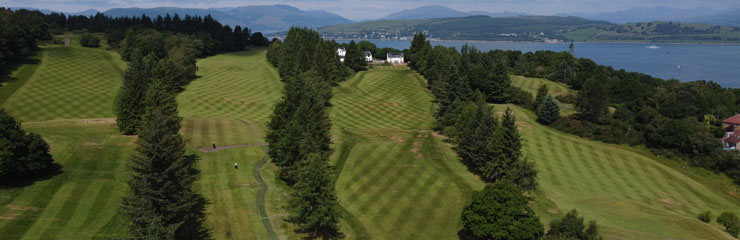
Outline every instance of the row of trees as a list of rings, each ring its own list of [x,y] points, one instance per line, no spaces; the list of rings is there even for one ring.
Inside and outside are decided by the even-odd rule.
[[[505,64],[508,73],[532,77],[540,77],[567,84],[579,92],[574,96],[561,96],[557,98],[562,102],[574,104],[578,111],[576,115],[555,121],[552,126],[563,131],[593,139],[613,143],[625,143],[635,145],[646,145],[658,153],[673,157],[686,158],[694,165],[725,173],[740,183],[740,157],[736,154],[723,152],[718,139],[724,134],[720,121],[740,111],[740,89],[724,88],[717,83],[706,81],[682,82],[675,80],[664,80],[644,74],[619,70],[597,64],[591,60],[583,58],[576,58],[568,52],[539,51],[526,53],[496,50],[490,56]]]
[[[153,29],[162,32],[178,33],[190,36],[203,42],[199,57],[213,55],[218,53],[241,50],[248,46],[266,46],[270,42],[259,32],[252,34],[251,30],[245,27],[237,26],[233,28],[227,25],[223,25],[209,15],[203,17],[187,15],[183,17],[176,14],[172,16],[168,15],[152,17],[144,15],[140,17],[121,17],[113,18],[99,13],[94,16],[66,16],[62,13],[52,13],[44,17],[52,29],[60,33],[66,30],[85,30],[91,32],[97,32],[106,33],[110,46],[117,47],[125,39],[128,29],[136,27]]]
[[[595,223],[586,228],[575,212],[552,222],[550,231],[545,235],[544,227],[529,205],[529,199],[523,194],[537,188],[535,165],[522,156],[522,141],[518,131],[513,111],[507,108],[499,121],[488,102],[508,102],[516,98],[516,89],[511,88],[506,66],[495,58],[492,52],[481,52],[472,47],[464,46],[459,53],[454,48],[432,47],[423,34],[417,33],[414,37],[410,51],[411,66],[426,78],[438,104],[436,115],[438,128],[457,145],[455,149],[462,162],[473,172],[489,183],[484,189],[473,193],[471,204],[464,208],[462,215],[463,228],[460,233],[461,237],[467,239],[539,239],[543,237],[550,239],[599,239]],[[553,99],[548,95],[540,101],[541,109],[545,109]],[[531,107],[531,94],[528,100]]]
[[[37,48],[39,41],[51,40],[51,35],[48,29],[48,24],[45,22],[43,14],[37,11],[20,10],[16,11],[12,11],[8,9],[0,8],[0,66],[6,66],[11,63],[16,63],[23,59],[28,54]]]
[[[272,160],[279,168],[279,176],[295,189],[290,197],[288,207],[290,214],[288,220],[296,224],[300,233],[305,233],[308,238],[335,238],[342,237],[338,224],[340,217],[338,201],[336,196],[334,170],[327,161],[331,153],[330,120],[326,109],[330,104],[332,85],[347,78],[352,71],[340,62],[336,52],[337,43],[321,39],[317,32],[304,28],[290,28],[284,42],[274,41],[267,50],[268,61],[278,67],[282,81],[286,83],[282,98],[276,105],[269,121],[266,139],[269,145],[268,153]]]

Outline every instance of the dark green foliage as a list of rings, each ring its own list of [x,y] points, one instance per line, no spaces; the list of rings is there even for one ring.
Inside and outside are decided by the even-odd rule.
[[[249,43],[253,46],[260,46],[262,47],[267,46],[271,43],[270,42],[267,38],[265,38],[261,32],[257,32],[253,34],[252,34],[249,39]]]
[[[558,119],[560,115],[559,111],[559,107],[550,95],[547,95],[542,103],[539,107],[537,111],[538,121],[546,125],[552,124],[554,122]]]
[[[123,84],[116,101],[117,124],[121,132],[127,135],[136,134],[141,122],[142,115],[144,114],[144,98],[146,90],[149,85],[153,66],[155,63],[154,56],[150,55],[145,57],[139,57],[138,52],[130,63],[128,68],[124,76]]]
[[[43,14],[37,11],[19,10],[13,11],[0,7],[0,66],[4,66],[8,63],[18,62],[32,51],[36,49],[39,41],[51,40],[51,35],[47,22],[45,22]]]
[[[361,41],[357,43],[357,45],[362,51],[367,50],[373,53],[374,54],[376,54],[377,46],[371,42],[367,41]]]
[[[521,106],[528,109],[535,109],[532,94],[519,88],[512,86],[509,92],[511,93],[511,98],[509,101],[509,103]]]
[[[338,201],[335,193],[333,172],[327,160],[316,154],[310,154],[299,163],[298,172],[297,176],[300,180],[294,186],[295,191],[291,195],[289,202],[290,215],[289,219],[298,225],[298,232],[307,233],[309,239],[318,238],[327,239],[342,238],[338,225],[340,216]]]
[[[160,80],[155,80],[147,91],[145,103],[147,107],[142,119],[142,124],[137,142],[138,145],[129,165],[131,176],[127,181],[129,189],[123,200],[121,211],[129,221],[129,230],[136,238],[153,238],[152,234],[169,234],[168,229],[175,229],[175,238],[197,239],[207,237],[208,233],[202,226],[206,201],[203,197],[194,191],[193,184],[200,172],[195,168],[196,157],[184,156],[185,148],[184,141],[178,132],[181,127],[181,118],[177,116],[177,104],[173,93],[168,92],[167,85]]]
[[[578,111],[578,116],[582,119],[589,121],[598,123],[604,120],[608,111],[608,106],[609,102],[608,97],[608,92],[604,84],[594,79],[590,79],[583,84],[582,88],[578,93],[575,106]]]
[[[550,95],[549,94],[549,91],[547,85],[543,84],[538,88],[537,94],[535,98],[533,106],[535,111],[536,112],[545,100],[546,96]]]
[[[556,218],[549,223],[550,228],[547,233],[545,239],[560,240],[598,240],[603,239],[598,232],[598,228],[595,221],[590,221],[587,227],[584,223],[584,218],[579,216],[576,210],[574,208],[562,218]]]
[[[698,215],[698,219],[703,222],[705,223],[709,223],[711,221],[712,215],[710,211],[706,211],[706,212],[701,213]]]
[[[100,46],[100,39],[96,36],[93,35],[89,33],[85,33],[80,36],[80,42],[81,46],[86,47],[96,48]]]
[[[334,83],[341,81],[349,77],[350,72],[346,67],[342,65],[336,53],[338,45],[332,41],[330,42],[325,41],[313,30],[302,28],[290,28],[284,42],[279,46],[280,52],[277,62],[277,66],[282,80],[287,82],[288,79],[296,78],[301,74],[311,69],[317,71],[322,79],[330,80]]]
[[[267,49],[266,56],[268,62],[273,65],[277,67],[279,61],[280,55],[281,42],[282,41],[278,40],[271,43],[270,43]]]
[[[725,227],[725,231],[726,231],[732,236],[736,238],[737,238],[740,233],[740,220],[734,213],[728,212],[723,212],[717,219],[717,223]]]
[[[42,170],[46,170],[53,165],[53,161],[52,157],[49,153],[49,146],[38,134],[32,133],[26,133],[21,127],[20,123],[18,122],[3,109],[0,109],[0,180],[10,180],[20,177],[30,177]]]
[[[413,69],[419,70],[420,63],[424,57],[424,48],[431,48],[431,44],[427,41],[425,35],[420,32],[415,33],[411,43],[409,54],[407,57],[409,62],[409,66]]]
[[[346,48],[347,52],[346,53],[344,64],[350,68],[355,71],[360,71],[366,69],[367,65],[367,60],[366,62],[364,53],[360,47],[352,39],[349,44]]]
[[[528,204],[528,200],[515,185],[509,182],[504,181],[498,183],[486,185],[483,190],[474,192],[472,198],[472,202],[463,209],[462,216],[463,230],[462,228],[460,235],[462,239],[540,239],[544,234],[544,228],[535,214]]]
[[[461,50],[460,73],[469,80],[470,85],[472,89],[480,90],[485,95],[487,102],[504,103],[510,99],[510,89],[511,81],[505,67],[502,62],[498,61],[487,54],[479,51],[474,47],[464,45]]]

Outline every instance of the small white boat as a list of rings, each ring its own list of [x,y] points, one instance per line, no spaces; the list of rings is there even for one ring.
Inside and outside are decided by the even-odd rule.
[[[660,47],[656,45],[649,45],[651,46],[647,46],[646,48],[651,49],[659,49]]]

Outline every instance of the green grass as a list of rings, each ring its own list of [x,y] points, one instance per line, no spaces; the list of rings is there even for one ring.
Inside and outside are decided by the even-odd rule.
[[[121,136],[113,121],[113,100],[122,79],[119,70],[126,66],[115,53],[98,48],[94,49],[77,47],[74,40],[72,47],[51,46],[42,48],[39,66],[25,65],[9,76],[18,79],[27,78],[27,82],[10,96],[4,105],[17,119],[25,121],[23,127],[27,130],[39,133],[51,144],[53,157],[63,168],[63,173],[48,179],[35,182],[28,186],[0,189],[0,239],[78,239],[113,238],[125,236],[124,219],[116,213],[125,190],[126,164],[135,146],[135,137]],[[195,187],[210,201],[206,223],[216,239],[266,239],[267,235],[257,211],[256,200],[259,187],[253,175],[253,167],[265,154],[262,148],[253,146],[208,153],[196,151],[216,141],[220,146],[263,143],[265,123],[272,109],[272,105],[281,95],[282,86],[275,70],[266,62],[263,49],[219,55],[198,61],[198,77],[178,97],[183,123],[182,133],[190,153],[196,153],[200,159],[198,166],[202,175]],[[268,203],[269,209],[280,214],[279,204]],[[24,68],[37,67],[26,76]],[[234,169],[233,162],[239,162],[240,169]],[[278,217],[270,219],[275,223],[283,221]]]
[[[570,94],[576,94],[575,91],[571,90],[568,86],[562,83],[556,82],[541,78],[535,78],[519,76],[512,75],[510,77],[512,81],[512,85],[519,88],[532,94],[533,98],[536,96],[539,87],[543,84],[547,85],[548,91],[553,97],[565,95]],[[571,104],[563,103],[556,99],[555,100],[560,108],[560,115],[567,116],[576,113],[575,107]]]
[[[602,228],[602,234],[609,238],[622,239],[729,239],[729,235],[722,232],[718,226],[701,223],[696,217],[700,212],[711,210],[715,215],[723,211],[733,211],[740,214],[740,199],[737,194],[737,188],[730,183],[729,179],[713,176],[714,180],[709,180],[703,170],[687,167],[672,160],[658,159],[635,148],[597,142],[562,133],[536,123],[532,113],[519,107],[509,106],[514,109],[525,144],[524,151],[525,156],[534,161],[539,172],[540,191],[536,196],[539,215],[546,221],[575,208],[588,219],[595,219]],[[495,110],[502,111],[507,106],[497,105]]]
[[[459,220],[462,209],[469,199],[472,190],[482,188],[482,183],[459,163],[449,145],[442,142],[442,138],[432,133],[430,129],[432,122],[432,96],[425,88],[426,83],[414,72],[405,67],[377,67],[358,75],[335,88],[331,115],[333,123],[334,145],[335,153],[333,160],[340,171],[336,185],[339,200],[345,211],[343,230],[350,239],[361,238],[368,235],[376,239],[453,239],[461,227]]]
[[[92,49],[79,47],[48,46],[42,47],[41,62],[37,69],[27,74],[23,71],[16,73],[19,79],[28,78],[27,82],[7,99],[2,106],[19,121],[36,121],[58,119],[100,118],[114,117],[113,106],[115,94],[120,87],[123,76],[122,70],[125,65],[116,53],[99,49]]]
[[[135,146],[135,137],[121,136],[114,124],[87,124],[77,120],[54,120],[56,121],[27,123],[23,124],[24,129],[41,134],[50,145],[55,162],[63,166],[62,173],[46,180],[38,181],[27,187],[18,188],[0,189],[0,236],[5,239],[89,239],[93,237],[120,237],[123,229],[116,214],[124,191],[125,165]]]

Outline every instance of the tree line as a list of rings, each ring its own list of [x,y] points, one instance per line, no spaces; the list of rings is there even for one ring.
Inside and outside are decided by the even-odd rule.
[[[331,92],[333,85],[351,76],[353,70],[341,63],[337,54],[338,43],[324,40],[314,30],[293,27],[289,30],[284,41],[275,40],[268,48],[267,55],[268,61],[278,68],[281,79],[285,84],[282,97],[275,106],[267,127],[266,141],[270,144],[268,153],[271,159],[278,167],[278,176],[293,188],[287,207],[289,214],[287,220],[297,225],[297,232],[302,233],[307,238],[343,238],[338,225],[340,217],[338,201],[336,196],[334,168],[327,162],[332,151],[330,133],[331,123],[326,108],[330,106]]]
[[[507,108],[499,120],[489,102],[499,103],[512,102],[518,89],[513,88],[504,62],[492,57],[495,52],[483,52],[466,45],[459,52],[455,49],[438,46],[433,47],[422,33],[416,33],[410,49],[410,66],[426,78],[437,103],[437,109],[434,114],[436,118],[436,128],[449,137],[461,161],[474,173],[480,176],[487,184],[483,190],[474,192],[471,203],[464,208],[462,215],[463,228],[458,235],[465,239],[581,239],[600,239],[595,222],[591,222],[587,228],[583,223],[583,218],[577,216],[575,210],[561,219],[557,219],[550,224],[550,230],[546,233],[539,219],[529,205],[529,199],[524,194],[537,188],[535,165],[521,154],[522,141],[518,131],[513,111]]]
[[[14,11],[4,8],[0,8],[0,66],[7,66],[13,63],[19,63],[26,55],[37,49],[39,41],[44,41],[51,40],[51,35],[49,31],[49,27],[42,13],[35,11],[22,10]]]

